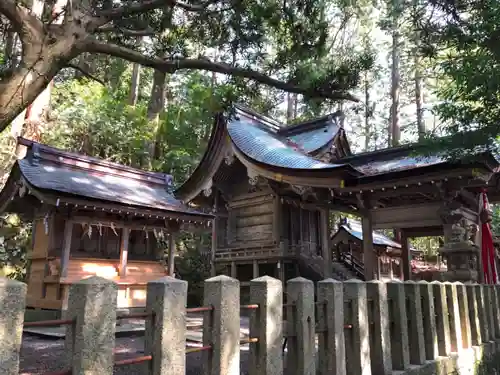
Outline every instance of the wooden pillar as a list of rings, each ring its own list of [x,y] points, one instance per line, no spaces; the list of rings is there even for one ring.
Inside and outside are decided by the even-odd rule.
[[[253,264],[252,262],[253,268],[253,279],[258,278],[259,276],[259,265],[257,260],[253,260]]]
[[[175,259],[176,247],[175,238],[176,240],[175,232],[171,232],[169,236],[168,241],[168,272],[169,276],[174,277],[175,277]]]
[[[215,255],[217,247],[217,226],[218,222],[217,218],[215,218],[211,221],[212,229],[212,234],[211,253],[210,260],[211,270],[210,272],[212,277],[216,276],[215,257]]]
[[[394,264],[393,259],[391,256],[389,259],[389,275],[391,280],[395,279],[394,278],[393,266]]]
[[[380,254],[377,253],[376,255],[377,261],[377,280],[380,280],[381,278],[382,273],[381,270],[381,258]]]
[[[323,275],[324,279],[332,277],[332,252],[330,239],[329,218],[329,210],[323,208],[320,213],[320,231],[322,247],[322,254],[324,262],[324,271]]]
[[[375,255],[373,247],[373,228],[371,214],[367,212],[362,219],[363,245],[364,271],[365,280],[368,281],[373,280],[375,276],[374,267],[376,266],[375,261]]]
[[[67,277],[68,271],[68,267],[70,256],[71,245],[72,237],[72,231],[74,223],[70,220],[67,220],[65,223],[63,243],[61,258],[61,269],[60,273],[61,277]]]
[[[231,264],[231,277],[236,279],[237,277],[237,271],[236,262],[232,261]]]
[[[274,195],[273,210],[274,208],[273,216],[274,214],[273,223],[273,233],[274,239],[276,243],[279,243],[281,239],[281,228],[282,230],[281,221],[282,223],[281,216],[282,206],[280,198],[278,195]]]
[[[401,241],[402,249],[401,247],[402,267],[402,274],[403,280],[408,281],[406,280],[411,280],[411,259],[409,239],[405,230],[401,230]]]
[[[126,277],[127,267],[128,253],[129,245],[130,229],[128,228],[122,228],[121,238],[120,245],[120,257],[119,268],[118,272],[120,277]]]
[[[277,265],[278,273],[278,277],[281,281],[283,284],[285,281],[285,263],[282,261],[278,261]]]

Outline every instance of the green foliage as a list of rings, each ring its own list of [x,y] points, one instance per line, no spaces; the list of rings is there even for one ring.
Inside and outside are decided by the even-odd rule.
[[[203,293],[204,281],[210,277],[210,263],[208,257],[210,245],[208,244],[208,240],[206,234],[200,239],[192,236],[188,234],[184,234],[180,241],[182,245],[180,249],[182,252],[181,256],[176,261],[176,272],[181,279],[187,281],[189,285],[188,292],[188,306],[198,306],[202,305],[203,299]]]
[[[495,0],[456,2],[444,0],[432,0],[431,4],[438,8],[439,17],[422,26],[426,36],[425,52],[439,63],[441,71],[445,78],[438,91],[441,102],[435,109],[445,124],[444,134],[449,134],[449,138],[437,140],[432,138],[433,145],[441,149],[452,149],[457,156],[469,151],[483,148],[498,149],[497,139],[500,132],[498,124],[500,116],[500,80],[498,73],[500,62],[500,46],[497,42],[500,28],[500,3]]]
[[[31,225],[24,224],[17,215],[5,215],[0,217],[0,274],[12,278],[23,281],[25,277],[27,261],[27,256],[28,252],[31,247]]]

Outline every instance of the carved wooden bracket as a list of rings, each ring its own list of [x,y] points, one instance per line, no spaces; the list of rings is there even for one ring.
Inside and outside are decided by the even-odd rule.
[[[230,147],[227,151],[226,156],[225,154],[224,158],[226,165],[231,165],[233,164],[235,160],[235,156],[234,152]]]

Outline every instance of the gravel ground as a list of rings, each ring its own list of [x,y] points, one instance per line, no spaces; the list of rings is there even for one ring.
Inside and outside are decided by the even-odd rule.
[[[20,375],[43,374],[50,371],[60,371],[68,368],[64,359],[64,340],[44,339],[35,336],[25,335],[22,342],[20,366]],[[115,360],[120,360],[142,356],[144,347],[144,341],[143,337],[124,337],[116,339]],[[186,362],[187,370],[187,375],[196,375],[202,373],[202,353],[189,353]],[[147,363],[142,364],[121,366],[114,369],[114,374],[119,375],[132,375],[139,374],[143,375],[147,374],[146,367]],[[241,374],[247,374],[248,368],[248,349],[242,346],[241,355]]]

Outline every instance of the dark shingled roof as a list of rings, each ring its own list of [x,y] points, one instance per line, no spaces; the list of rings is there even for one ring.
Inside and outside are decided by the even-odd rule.
[[[202,213],[191,208],[175,198],[169,191],[170,176],[160,173],[147,172],[98,159],[65,152],[30,141],[22,140],[29,148],[27,156],[23,159],[17,161],[22,175],[31,186],[36,189],[62,194],[62,196],[70,195],[142,208],[211,217],[212,215]]]

